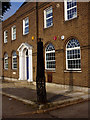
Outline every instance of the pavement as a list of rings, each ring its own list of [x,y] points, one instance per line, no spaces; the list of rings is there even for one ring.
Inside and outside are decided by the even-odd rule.
[[[29,83],[31,82],[23,81],[9,81],[5,80],[1,83],[0,87],[2,87],[2,91],[0,91],[1,94],[5,96],[7,96],[11,98],[13,98],[24,103],[24,104],[28,104],[33,106],[37,108],[37,111],[32,112],[35,113],[42,113],[50,111],[55,109],[60,108],[71,105],[76,104],[81,102],[90,100],[90,94],[88,90],[82,90],[82,91],[78,89],[76,90],[75,91],[72,87],[68,88],[65,87],[65,88],[58,84],[48,83],[46,85],[47,101],[47,103],[45,104],[38,104],[37,101],[36,84],[35,82]]]

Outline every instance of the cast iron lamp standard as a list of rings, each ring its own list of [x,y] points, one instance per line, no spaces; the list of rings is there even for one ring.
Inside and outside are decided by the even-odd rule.
[[[45,80],[44,66],[44,62],[43,53],[43,41],[42,43],[41,38],[39,38],[39,41],[37,43],[37,75],[36,79],[37,89],[37,102],[40,103],[46,103],[47,99],[46,101],[46,93]]]
[[[37,45],[37,70],[36,83],[37,97],[37,102],[40,103],[46,103],[46,95],[45,80],[44,66],[43,51],[43,41],[42,43],[41,38],[38,38],[39,34],[38,36],[38,28],[39,30],[38,21],[38,2],[36,2],[36,31]]]

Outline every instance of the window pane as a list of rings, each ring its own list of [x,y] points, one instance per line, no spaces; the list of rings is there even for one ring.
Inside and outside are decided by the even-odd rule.
[[[17,62],[17,58],[13,58],[13,62],[16,63]]]
[[[5,64],[5,68],[7,69],[8,68],[8,64]]]
[[[68,43],[67,48],[69,48],[80,47],[80,46],[79,42],[75,39],[71,39]]]
[[[46,48],[46,51],[50,51],[55,50],[54,46],[50,43]]]
[[[52,62],[47,62],[47,68],[55,68],[55,61],[50,61]]]
[[[29,25],[29,20],[27,19],[29,18],[25,19],[25,26]]]
[[[13,40],[16,39],[16,34],[17,33],[13,34]]]
[[[13,27],[13,33],[16,33],[16,27]]]
[[[29,31],[29,27],[26,27],[25,29],[25,33],[28,33]]]
[[[5,63],[8,63],[8,59],[5,59]]]
[[[5,31],[5,38],[7,36],[8,32],[9,31]]]
[[[48,14],[47,13],[46,18],[53,16],[52,15],[52,13]]]
[[[17,64],[13,64],[13,68],[17,68]]]

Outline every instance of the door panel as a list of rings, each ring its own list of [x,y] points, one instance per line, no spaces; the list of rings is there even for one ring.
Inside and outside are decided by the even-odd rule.
[[[47,76],[48,82],[52,82],[52,73],[47,73]]]

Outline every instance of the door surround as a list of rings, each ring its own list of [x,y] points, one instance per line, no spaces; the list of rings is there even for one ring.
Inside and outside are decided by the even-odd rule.
[[[28,80],[29,82],[33,82],[33,71],[32,67],[33,69],[32,60],[32,46],[27,43],[22,43],[17,50],[19,53],[19,80],[27,80],[27,76],[26,65],[26,51],[28,50],[29,66],[29,76]]]

